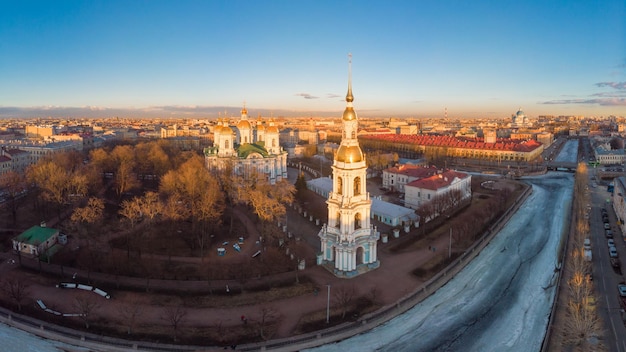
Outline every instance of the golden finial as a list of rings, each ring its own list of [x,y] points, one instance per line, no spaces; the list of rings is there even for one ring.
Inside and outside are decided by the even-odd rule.
[[[349,75],[348,86],[348,90],[346,98],[347,103],[348,102],[353,102],[354,99],[352,94],[351,81],[351,62],[352,54],[350,53],[348,54],[349,62]]]

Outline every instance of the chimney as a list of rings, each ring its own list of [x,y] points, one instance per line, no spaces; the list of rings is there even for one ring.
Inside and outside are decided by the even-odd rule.
[[[45,228],[46,226],[46,221],[41,221],[40,226],[40,227]]]

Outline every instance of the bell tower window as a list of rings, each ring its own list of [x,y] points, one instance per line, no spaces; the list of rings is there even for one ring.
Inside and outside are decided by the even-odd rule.
[[[360,177],[355,177],[354,180],[354,196],[360,195],[361,194],[360,190],[361,186],[361,182]]]

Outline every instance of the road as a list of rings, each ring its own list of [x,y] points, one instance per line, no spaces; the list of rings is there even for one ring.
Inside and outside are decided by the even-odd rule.
[[[592,187],[594,169],[590,169],[590,192],[591,198],[590,225],[593,259],[593,277],[598,296],[598,312],[604,324],[606,332],[605,341],[611,351],[621,352],[626,351],[626,328],[623,322],[624,313],[620,307],[617,290],[617,284],[625,279],[623,275],[615,272],[610,264],[607,240],[601,214],[601,209],[606,208],[608,212],[611,226],[617,250],[622,261],[626,258],[626,248],[624,238],[616,224],[616,218],[611,206],[606,200],[611,198],[611,194],[607,192],[605,186]]]

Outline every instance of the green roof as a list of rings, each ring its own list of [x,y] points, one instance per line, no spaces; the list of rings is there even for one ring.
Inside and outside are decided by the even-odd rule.
[[[44,242],[54,235],[58,231],[57,229],[38,226],[34,226],[19,235],[15,238],[16,241],[31,244],[39,244]]]
[[[246,158],[252,153],[258,153],[262,155],[263,157],[267,157],[270,155],[267,151],[264,147],[264,146],[259,143],[251,144],[246,143],[240,146],[237,151],[240,158]]]

